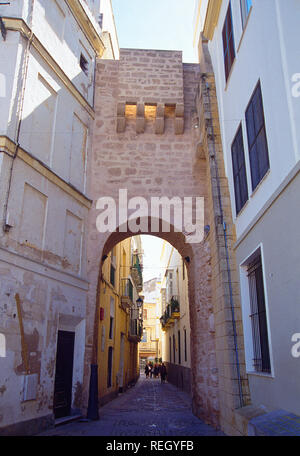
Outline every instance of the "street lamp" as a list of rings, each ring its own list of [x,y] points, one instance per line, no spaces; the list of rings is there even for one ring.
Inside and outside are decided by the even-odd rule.
[[[136,301],[137,307],[140,308],[141,307],[143,303],[143,300],[140,296]]]

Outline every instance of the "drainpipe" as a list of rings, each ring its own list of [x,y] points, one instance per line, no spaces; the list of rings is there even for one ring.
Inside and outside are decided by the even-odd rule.
[[[22,71],[22,76],[21,93],[20,97],[19,106],[16,114],[17,120],[17,125],[15,137],[15,148],[14,153],[11,158],[12,158],[9,174],[8,186],[5,199],[3,218],[3,231],[8,232],[12,226],[8,222],[8,209],[9,201],[12,179],[14,163],[18,153],[21,126],[24,102],[25,90],[27,79],[28,69],[29,53],[33,38],[32,26],[33,22],[33,18],[34,0],[32,0],[30,12],[28,16],[29,22],[30,33],[24,55],[24,61]]]
[[[241,380],[240,367],[238,352],[237,334],[234,307],[232,287],[231,270],[229,260],[229,255],[227,239],[227,228],[226,224],[224,220],[224,214],[222,204],[221,192],[220,187],[220,182],[216,157],[215,141],[214,137],[213,120],[211,123],[211,135],[213,147],[213,155],[210,155],[210,158],[214,163],[216,174],[218,197],[222,226],[223,224],[223,232],[225,243],[226,259],[228,279],[229,287],[231,312],[233,329],[233,330],[236,364],[238,380],[239,392],[240,407],[243,407],[244,404],[243,399],[242,384]],[[210,113],[211,111],[210,86],[206,81],[206,94],[208,98],[209,108]]]

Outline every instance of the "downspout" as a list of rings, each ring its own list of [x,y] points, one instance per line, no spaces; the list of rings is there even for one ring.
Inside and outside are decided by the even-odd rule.
[[[220,210],[221,222],[223,226],[223,233],[225,242],[226,260],[228,278],[230,299],[231,314],[232,318],[233,332],[237,373],[238,380],[239,392],[240,407],[244,406],[243,397],[242,384],[240,370],[240,366],[238,352],[237,334],[234,307],[232,287],[231,271],[229,259],[229,255],[227,239],[227,228],[226,224],[224,220],[224,214],[222,204],[221,192],[220,187],[220,180],[218,171],[218,167],[216,159],[216,153],[214,133],[213,122],[212,120],[211,125],[211,136],[213,148],[213,155],[210,155],[210,160],[213,160],[216,173],[217,186],[219,206]],[[208,100],[209,108],[210,113],[211,111],[210,86],[206,81],[206,93]]]
[[[16,132],[14,140],[15,144],[15,149],[13,154],[11,157],[12,159],[9,174],[8,186],[6,194],[4,207],[3,218],[3,231],[8,232],[12,226],[8,222],[8,209],[11,186],[15,159],[17,157],[18,151],[20,145],[19,143],[21,127],[23,110],[24,102],[25,90],[27,79],[28,69],[29,53],[33,38],[32,26],[33,22],[33,18],[34,0],[31,0],[31,9],[28,17],[29,21],[30,35],[28,38],[28,40],[24,56],[24,61],[22,71],[22,77],[21,94],[19,99],[19,103],[18,109],[16,114],[17,120],[17,125]]]

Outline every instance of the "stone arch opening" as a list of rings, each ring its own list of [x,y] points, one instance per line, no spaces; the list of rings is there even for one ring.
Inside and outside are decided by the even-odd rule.
[[[137,234],[154,236],[166,241],[174,247],[181,255],[187,268],[188,280],[188,292],[191,334],[190,348],[191,352],[191,374],[192,404],[194,413],[201,418],[217,427],[219,426],[218,380],[215,348],[213,307],[211,297],[211,277],[210,248],[208,240],[204,237],[201,243],[192,244],[187,242],[187,233],[175,231],[172,223],[170,227],[170,231],[166,232],[162,230],[164,219],[157,220],[160,229],[157,233],[150,230],[154,219],[148,216],[146,221],[141,216],[138,221],[140,225],[148,225],[148,230],[133,232],[123,226],[117,228],[115,232],[98,234],[98,239],[93,241],[93,258],[89,258],[90,270],[98,271],[96,275],[97,288],[95,290],[94,310],[90,304],[89,321],[91,330],[87,334],[86,355],[86,374],[90,364],[97,367],[99,341],[98,336],[99,307],[101,306],[99,291],[102,267],[110,251],[122,241]],[[87,396],[89,393],[90,401],[96,403],[99,391],[92,391],[91,388],[98,388],[87,384],[88,377],[86,377],[85,387]],[[94,399],[90,398],[94,394]]]
[[[87,275],[89,283],[87,306],[83,405],[88,404],[91,363],[94,358],[95,304],[97,300],[97,286],[101,272],[100,261],[115,242],[137,233],[120,232],[100,234],[96,226],[97,212],[97,199],[105,194],[118,203],[121,189],[126,189],[129,197],[143,196],[148,204],[152,197],[185,198],[200,196],[204,198],[204,225],[211,225],[203,242],[181,246],[180,233],[170,233],[167,239],[184,257],[190,257],[189,270],[190,287],[189,296],[192,311],[191,322],[194,328],[193,383],[193,409],[195,414],[216,426],[220,425],[224,433],[240,435],[244,433],[235,415],[235,410],[251,402],[244,360],[242,318],[239,298],[237,266],[234,257],[235,233],[233,223],[227,179],[223,159],[214,76],[204,48],[202,65],[182,63],[182,54],[176,51],[157,51],[126,49],[121,50],[119,61],[102,60],[97,63],[95,99],[95,123],[89,179],[90,183],[89,195],[93,202],[89,213],[87,249]],[[157,104],[154,130],[145,128],[144,103]],[[125,119],[125,103],[137,103],[137,119]],[[175,116],[170,124],[161,107],[169,104],[176,105]],[[160,85],[145,86],[144,74],[162,80]],[[175,84],[171,88],[166,73],[166,65],[170,65],[170,70]],[[161,231],[154,233],[150,231],[144,233],[165,237]],[[181,235],[188,237],[188,232],[182,231]]]

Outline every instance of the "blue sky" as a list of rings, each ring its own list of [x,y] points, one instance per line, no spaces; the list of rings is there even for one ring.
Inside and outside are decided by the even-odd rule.
[[[183,62],[188,63],[197,63],[197,53],[195,48],[193,48],[193,20],[194,16],[195,0],[112,0],[113,9],[114,13],[120,48],[158,49],[171,50],[179,50],[183,51]],[[144,279],[145,281],[160,274],[162,270],[159,266],[159,262],[162,245],[162,240],[152,236],[142,236],[142,241],[144,252]]]
[[[112,0],[114,14],[118,35],[120,48],[158,49],[175,50],[183,50],[183,61],[186,63],[197,63],[196,49],[193,46],[193,21],[195,4],[195,0]]]

